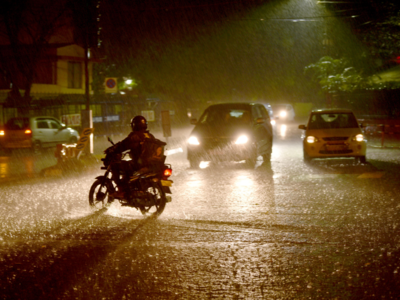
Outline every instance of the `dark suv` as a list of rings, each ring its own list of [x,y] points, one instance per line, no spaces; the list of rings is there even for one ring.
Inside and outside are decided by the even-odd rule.
[[[254,164],[259,156],[263,156],[264,161],[270,161],[272,150],[273,133],[269,115],[263,104],[255,103],[223,103],[209,106],[201,116],[199,120],[194,119],[190,122],[196,125],[189,138],[187,147],[188,153],[188,159],[192,168],[197,167],[201,161],[237,161],[246,160],[249,164]]]

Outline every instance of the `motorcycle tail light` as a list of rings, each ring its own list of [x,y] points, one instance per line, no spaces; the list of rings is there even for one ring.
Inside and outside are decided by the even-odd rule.
[[[168,168],[164,170],[163,175],[164,177],[168,177],[172,175],[172,169]]]

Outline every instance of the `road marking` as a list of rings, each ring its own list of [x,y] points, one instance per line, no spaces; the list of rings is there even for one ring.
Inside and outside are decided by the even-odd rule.
[[[366,179],[366,178],[377,179],[381,178],[385,173],[386,172],[369,172],[367,173],[357,174],[351,173],[347,174],[343,173],[325,174],[313,174],[294,176],[293,179],[295,180],[302,181],[306,181],[316,179],[326,179],[341,178],[345,177],[349,178]],[[276,179],[282,177],[281,175],[277,174],[275,174],[273,178]]]
[[[380,178],[386,173],[384,172],[373,172],[371,173],[364,173],[357,177],[357,178],[361,179],[368,178]]]

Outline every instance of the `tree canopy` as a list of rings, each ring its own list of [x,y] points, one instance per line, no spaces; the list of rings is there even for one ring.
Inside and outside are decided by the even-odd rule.
[[[331,57],[327,56],[322,57],[316,62],[305,67],[306,74],[311,72],[313,80],[319,83],[322,91],[330,93],[341,92],[351,92],[357,90],[370,89],[374,90],[389,89],[398,89],[400,85],[394,78],[393,72],[399,72],[388,69],[398,65],[400,61],[400,3],[396,0],[373,0],[360,3],[362,2],[345,1],[347,2],[322,1],[330,11],[334,12],[338,18],[340,18],[351,26],[353,32],[366,47],[366,52],[360,53],[358,58]]]

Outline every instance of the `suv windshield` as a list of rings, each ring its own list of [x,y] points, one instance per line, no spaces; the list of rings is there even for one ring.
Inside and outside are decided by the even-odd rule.
[[[248,110],[242,109],[238,109],[234,108],[230,109],[225,108],[220,110],[214,109],[207,110],[204,114],[199,121],[200,124],[206,124],[216,126],[224,126],[241,125],[246,125],[250,124],[251,120],[251,114]]]
[[[358,128],[358,124],[355,116],[351,113],[315,113],[311,115],[310,120],[308,125],[308,129],[323,129],[344,128]]]

